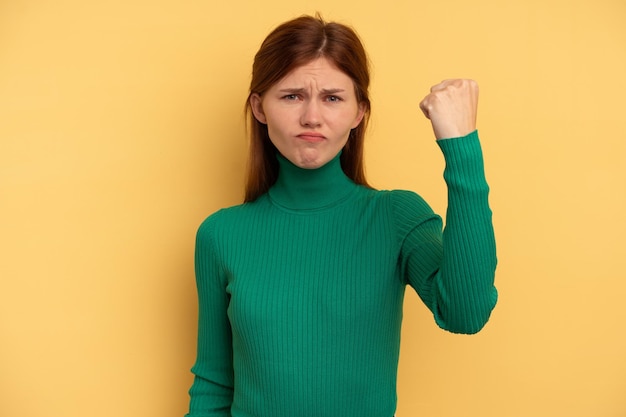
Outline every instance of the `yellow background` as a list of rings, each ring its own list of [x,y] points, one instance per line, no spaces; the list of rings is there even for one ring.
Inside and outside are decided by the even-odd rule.
[[[202,219],[215,210],[241,201],[246,144],[243,111],[252,58],[264,36],[280,22],[304,13],[321,12],[326,18],[354,25],[362,36],[373,62],[373,117],[366,156],[370,181],[379,188],[408,188],[420,192],[439,213],[446,208],[442,158],[417,104],[432,85],[447,77],[473,77],[481,86],[480,124],[498,243],[500,300],[490,323],[478,336],[454,336],[439,330],[412,292],[407,296],[399,385],[399,417],[544,417],[625,417],[626,406],[626,4],[621,0],[433,1],[279,0],[257,1],[160,1],[2,0],[0,10],[0,416],[39,417],[183,416],[195,352],[196,300],[192,258],[195,231]]]

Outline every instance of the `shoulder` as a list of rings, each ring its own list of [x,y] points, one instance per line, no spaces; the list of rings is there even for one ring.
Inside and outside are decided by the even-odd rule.
[[[425,200],[420,195],[413,191],[405,190],[385,190],[377,192],[378,197],[383,201],[387,211],[391,217],[391,220],[397,235],[402,239],[412,230],[419,225],[431,220],[441,223],[441,217],[436,214]]]
[[[408,210],[415,214],[426,215],[430,215],[435,214],[430,206],[420,195],[415,192],[407,190],[392,190],[388,192],[391,203],[395,210],[401,211],[404,210]]]
[[[372,198],[378,199],[390,210],[396,215],[400,216],[409,215],[412,217],[431,216],[435,214],[429,204],[418,194],[415,191],[395,189],[396,190],[372,190]]]
[[[420,195],[413,191],[400,189],[386,190],[380,190],[363,187],[361,187],[360,198],[366,202],[381,205],[392,211],[397,212],[410,211],[413,215],[417,214],[424,215],[433,215],[433,211],[429,205]]]
[[[211,214],[202,221],[198,229],[198,237],[219,235],[225,231],[232,231],[242,228],[244,223],[253,217],[252,214],[265,204],[265,197],[262,196],[254,202],[241,204],[223,208]]]

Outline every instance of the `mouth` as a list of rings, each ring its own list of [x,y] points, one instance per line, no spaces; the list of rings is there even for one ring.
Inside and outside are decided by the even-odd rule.
[[[320,142],[326,139],[325,136],[319,133],[313,132],[305,132],[298,135],[296,136],[300,139],[311,142]]]

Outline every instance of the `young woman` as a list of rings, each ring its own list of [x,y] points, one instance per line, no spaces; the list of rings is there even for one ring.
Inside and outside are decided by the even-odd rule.
[[[476,129],[477,84],[468,80],[448,80],[433,87],[420,106],[431,123],[447,164],[444,175],[449,191],[446,225],[417,194],[407,191],[377,191],[368,186],[363,173],[363,140],[370,110],[368,59],[355,31],[343,25],[305,16],[282,24],[266,38],[255,58],[248,105],[251,124],[251,140],[245,203],[216,212],[205,220],[197,233],[196,270],[199,301],[199,334],[189,417],[393,417],[396,406],[396,385],[403,298],[406,285],[413,287],[443,329],[457,333],[476,333],[486,324],[498,296],[493,282],[496,264],[495,245],[481,150]]]

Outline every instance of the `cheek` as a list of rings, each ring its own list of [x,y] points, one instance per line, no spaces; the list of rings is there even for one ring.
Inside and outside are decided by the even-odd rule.
[[[268,131],[269,136],[272,141],[279,139],[283,136],[283,130],[280,125],[271,121],[269,121],[267,125]]]
[[[281,113],[277,114],[272,114],[267,116],[267,121],[268,129],[275,132],[284,131],[289,124],[290,118],[288,114]]]

